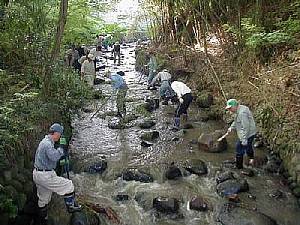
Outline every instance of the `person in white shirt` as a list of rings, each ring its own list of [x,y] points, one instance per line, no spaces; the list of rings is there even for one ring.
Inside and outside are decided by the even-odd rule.
[[[178,81],[174,81],[173,83],[172,81],[171,87],[176,94],[179,101],[178,107],[177,108],[175,112],[174,123],[174,130],[179,130],[180,124],[180,116],[183,115],[183,119],[186,123],[187,119],[187,110],[189,106],[193,99],[191,92],[191,90],[185,83]]]
[[[92,87],[94,83],[94,81],[96,74],[93,58],[94,58],[93,54],[88,54],[87,58],[88,59],[84,61],[81,67],[81,79],[83,79]]]

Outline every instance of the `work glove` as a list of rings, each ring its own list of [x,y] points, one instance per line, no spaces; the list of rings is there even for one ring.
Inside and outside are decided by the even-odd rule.
[[[248,142],[247,144],[247,140],[244,140],[241,142],[242,146],[245,146],[243,147],[247,146]]]
[[[233,128],[231,127],[229,127],[227,131],[229,133],[233,131]]]
[[[184,101],[182,98],[179,98],[179,102],[182,104]]]
[[[64,152],[64,154],[67,154],[68,153],[68,149],[67,142],[65,137],[61,137],[59,142],[60,148],[62,148]]]

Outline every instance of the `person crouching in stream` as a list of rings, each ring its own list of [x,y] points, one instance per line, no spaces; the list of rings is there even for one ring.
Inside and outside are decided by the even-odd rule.
[[[128,87],[124,79],[121,75],[125,75],[123,71],[120,71],[115,74],[112,74],[109,72],[108,71],[107,76],[111,79],[111,83],[114,93],[116,93],[117,97],[116,101],[117,105],[117,116],[121,117],[119,118],[124,118],[126,115],[126,106],[125,104],[126,100],[126,96],[128,88]]]
[[[228,129],[228,133],[233,132],[231,131],[236,130],[239,139],[236,143],[236,168],[241,169],[243,168],[243,157],[245,152],[249,158],[249,164],[252,165],[254,161],[254,153],[252,144],[256,134],[256,127],[254,119],[252,113],[246,105],[240,105],[236,99],[229,99],[227,102],[226,109],[231,113],[235,114],[234,121]]]
[[[171,87],[171,75],[168,71],[167,69],[164,69],[155,76],[151,82],[149,86],[154,86],[157,81],[160,81],[161,85],[160,84],[159,93],[162,100],[163,98],[163,105],[168,105],[168,101],[171,99],[175,96],[175,93]]]
[[[48,136],[47,134],[41,142],[40,142],[35,154],[34,168],[33,173],[33,180],[36,185],[37,189],[38,203],[38,215],[39,225],[47,225],[47,211],[48,205],[51,200],[51,196],[53,192],[63,196],[68,212],[71,213],[81,210],[81,206],[76,203],[75,199],[74,186],[72,181],[63,177],[57,176],[55,170],[57,163],[61,157],[67,153],[67,147],[64,145],[60,145],[57,149],[54,147],[54,143],[60,140],[61,136],[63,132],[63,126],[55,122],[49,129]]]
[[[96,74],[95,65],[93,59],[94,61],[94,55],[92,54],[88,54],[87,57],[86,61],[85,59],[81,66],[81,79],[84,79],[85,82],[92,87],[93,87],[94,81]]]
[[[180,126],[180,118],[181,114],[183,117],[183,121],[186,122],[187,120],[187,111],[189,106],[193,99],[191,92],[191,90],[185,83],[178,81],[174,81],[173,83],[172,81],[171,87],[176,94],[178,99],[178,105],[176,110],[175,111],[174,124],[173,129],[174,131],[179,130]]]

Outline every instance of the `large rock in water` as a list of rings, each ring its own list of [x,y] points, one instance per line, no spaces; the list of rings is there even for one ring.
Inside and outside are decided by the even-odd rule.
[[[225,172],[217,174],[216,179],[217,184],[219,184],[227,180],[235,179],[233,173],[234,172],[228,171]]]
[[[228,196],[242,192],[245,192],[249,190],[249,186],[246,179],[234,180],[236,179],[229,179],[217,185],[217,193],[221,196]]]
[[[217,130],[213,132],[206,134],[207,133],[202,133],[198,139],[198,146],[200,150],[203,150],[209,152],[216,153],[221,152],[227,150],[227,142],[226,138],[225,138],[220,141],[216,141],[225,133],[221,130]]]
[[[127,169],[123,171],[122,176],[123,180],[130,181],[139,181],[145,183],[153,182],[154,179],[153,178],[151,175],[144,172],[140,171],[137,169]]]
[[[155,130],[147,132],[146,132],[141,135],[141,139],[145,141],[150,141],[150,142],[158,138],[159,136],[159,132]]]
[[[110,129],[123,129],[125,128],[125,124],[118,118],[115,117],[113,118],[109,121],[108,126]]]
[[[208,171],[207,166],[205,162],[199,159],[193,159],[188,161],[187,161],[184,168],[185,169],[189,172],[193,174],[199,175],[204,175],[208,173]]]
[[[154,207],[157,211],[168,214],[169,213],[177,213],[179,209],[179,201],[177,199],[173,198],[162,197],[158,197],[153,199],[153,209]]]
[[[99,173],[97,174],[102,174],[107,168],[107,161],[103,159],[99,160],[101,161],[96,162],[88,167],[88,168],[84,171],[92,174]]]
[[[208,203],[201,197],[194,197],[190,200],[189,205],[191,210],[202,211],[206,211],[208,208]]]
[[[152,127],[156,124],[153,120],[145,119],[147,120],[142,121],[139,125],[140,128],[143,129],[148,129]]]
[[[175,180],[183,176],[182,175],[182,174],[180,169],[172,163],[167,170],[165,174],[165,177],[170,180]]]
[[[223,225],[277,225],[277,222],[268,216],[262,213],[256,211],[243,208],[239,207],[237,207],[229,203],[227,203],[220,206],[217,213],[216,220],[222,224]]]

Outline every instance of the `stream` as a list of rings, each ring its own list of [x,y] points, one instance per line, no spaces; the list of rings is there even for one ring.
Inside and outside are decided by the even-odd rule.
[[[74,116],[72,123],[73,133],[71,142],[73,169],[70,178],[74,181],[76,192],[90,202],[112,207],[120,217],[122,224],[131,225],[194,225],[235,224],[227,221],[217,221],[215,217],[217,205],[229,201],[225,198],[220,196],[216,191],[216,174],[221,168],[222,161],[234,158],[234,142],[236,138],[233,134],[228,139],[228,150],[221,153],[211,153],[199,150],[198,146],[193,140],[197,140],[201,133],[208,133],[218,129],[222,129],[228,125],[219,121],[209,120],[205,122],[200,121],[204,110],[192,105],[189,110],[189,121],[194,128],[174,132],[170,130],[173,123],[173,116],[175,105],[161,105],[151,113],[145,113],[141,108],[146,98],[158,98],[158,90],[147,90],[146,77],[135,71],[135,43],[130,43],[121,48],[122,55],[121,66],[115,66],[112,59],[101,58],[102,62],[113,72],[121,70],[125,72],[125,79],[129,87],[126,104],[128,117],[132,117],[132,121],[128,122],[125,129],[110,129],[108,125],[116,119],[117,122],[115,98],[110,98],[112,91],[111,85],[107,82],[93,86],[107,97],[103,100],[94,100],[80,113]],[[239,194],[241,206],[264,214],[275,220],[278,225],[300,225],[300,212],[297,200],[290,192],[287,186],[282,184],[280,175],[267,174],[262,168],[254,168],[255,177],[245,177],[249,184],[249,191]],[[208,174],[200,176],[194,174],[185,176],[176,180],[167,180],[164,175],[171,162],[179,166],[192,159],[201,159],[207,164]],[[153,199],[160,196],[179,199],[179,213],[168,215],[158,213],[153,208]],[[125,181],[120,176],[123,170],[129,168],[137,168],[152,175],[154,182],[144,183],[137,181]],[[208,203],[208,210],[203,212],[188,209],[188,203],[193,196],[202,196]],[[150,130],[155,130],[159,132],[159,136],[150,147],[141,147],[141,135]],[[107,170],[101,174],[85,172],[89,166],[104,159],[107,161]],[[137,125],[146,118],[155,121],[156,125],[150,129],[142,129]],[[115,196],[119,194],[128,194],[128,200],[116,201]],[[261,148],[256,150],[256,155],[267,155],[267,149]],[[278,190],[282,193],[282,197],[276,198],[271,196],[273,192]],[[260,222],[247,223],[237,222],[236,225],[243,224],[272,224]],[[103,77],[104,70],[100,70],[97,76]],[[255,199],[249,198],[255,195]],[[98,114],[94,115],[99,108]],[[111,53],[106,53],[108,57]]]

